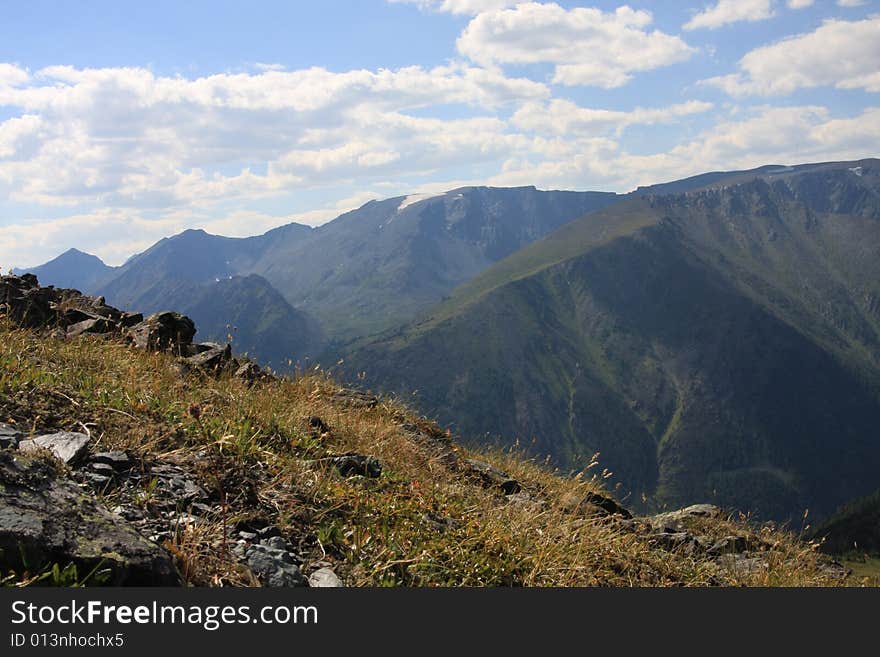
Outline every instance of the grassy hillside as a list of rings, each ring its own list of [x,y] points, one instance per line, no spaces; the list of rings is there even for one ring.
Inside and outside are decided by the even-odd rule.
[[[606,500],[600,475],[589,469],[577,477],[565,477],[508,452],[473,453],[451,444],[437,427],[397,403],[354,395],[317,370],[290,380],[266,380],[252,385],[226,374],[216,377],[194,371],[184,375],[171,355],[137,351],[113,339],[89,337],[67,340],[14,328],[0,322],[0,419],[24,432],[86,430],[99,450],[122,450],[149,472],[171,467],[194,478],[210,495],[200,512],[181,501],[177,512],[156,516],[156,522],[171,523],[171,532],[161,541],[172,554],[187,583],[199,585],[253,585],[258,581],[231,551],[238,528],[272,525],[307,561],[331,565],[348,585],[412,586],[561,585],[661,586],[752,585],[828,585],[846,582],[817,550],[781,530],[724,517],[694,517],[685,523],[704,545],[750,544],[753,556],[745,560],[713,555],[686,544],[676,548],[639,529],[639,522],[602,514],[582,500]],[[109,509],[136,506],[149,518],[160,490],[155,479],[144,478],[139,488],[107,487],[92,494]],[[507,471],[523,489],[511,497],[449,465],[467,456],[484,459]],[[331,468],[315,467],[322,457],[353,452],[371,455],[381,463],[381,477],[345,476]],[[4,583],[23,584],[34,580],[34,573],[13,573]]]
[[[422,409],[454,427],[473,445],[517,441],[531,453],[577,469],[595,453],[634,502],[646,496],[655,504],[679,504],[708,499],[773,518],[799,517],[807,507],[816,515],[830,514],[840,503],[877,489],[880,454],[880,165],[873,160],[711,178],[709,188],[628,200],[589,215],[508,258],[459,289],[422,321],[355,349],[346,358],[350,373],[364,373],[367,384],[413,397]]]

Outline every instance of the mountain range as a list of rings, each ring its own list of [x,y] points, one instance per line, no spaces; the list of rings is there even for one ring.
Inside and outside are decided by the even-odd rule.
[[[34,270],[40,280],[103,295],[114,305],[145,311],[174,309],[192,316],[206,339],[232,337],[237,349],[275,366],[307,359],[344,360],[344,375],[369,387],[395,393],[454,429],[466,442],[516,445],[567,470],[585,467],[594,454],[632,504],[668,505],[707,500],[772,518],[790,518],[808,507],[819,516],[880,487],[880,165],[878,159],[714,173],[639,189],[629,195],[469,187],[434,196],[412,196],[373,201],[318,228],[291,224],[257,237],[234,239],[191,230],[161,241],[116,269],[72,251]]]
[[[634,500],[645,496],[658,505],[705,499],[780,519],[811,509],[819,515],[880,487],[880,164],[871,160],[844,164],[778,167],[704,177],[639,191],[627,199],[586,216],[504,260],[460,288],[423,319],[359,346],[346,356],[350,374],[361,373],[368,385],[401,393],[473,442],[514,442],[567,468],[584,467],[594,453]]]

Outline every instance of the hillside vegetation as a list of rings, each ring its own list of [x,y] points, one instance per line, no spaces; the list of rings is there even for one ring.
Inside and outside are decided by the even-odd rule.
[[[521,444],[529,453],[567,468],[580,468],[596,452],[631,505],[646,499],[653,508],[705,500],[775,519],[799,518],[807,508],[818,518],[877,488],[880,454],[880,163],[875,160],[705,176],[670,188],[676,193],[646,193],[589,214],[510,256],[460,288],[419,322],[354,346],[346,356],[347,372],[365,377],[366,385],[400,394],[460,433],[469,444]]]
[[[198,585],[256,585],[268,582],[251,567],[258,534],[295,555],[302,573],[331,568],[346,585],[465,586],[521,585],[533,586],[826,585],[854,582],[810,545],[771,525],[753,525],[709,507],[651,518],[634,519],[603,490],[603,474],[592,465],[572,477],[511,453],[464,450],[435,425],[398,403],[347,390],[318,369],[286,379],[269,376],[248,380],[227,369],[182,368],[180,358],[170,353],[136,349],[112,333],[73,337],[50,323],[45,328],[21,329],[7,318],[0,321],[0,422],[28,436],[60,431],[76,431],[91,437],[83,462],[63,465],[49,457],[0,448],[0,466],[21,473],[30,470],[75,482],[82,495],[115,513],[118,528],[130,522],[172,556],[184,583]],[[27,584],[70,573],[69,564],[32,563],[6,577],[6,584]],[[101,475],[97,455],[129,464],[128,474]],[[0,515],[15,499],[18,474],[0,486]],[[179,496],[164,487],[168,472],[196,497]],[[67,295],[63,312],[85,300]],[[55,465],[37,468],[32,459],[49,459]],[[7,569],[11,555],[0,555]]]

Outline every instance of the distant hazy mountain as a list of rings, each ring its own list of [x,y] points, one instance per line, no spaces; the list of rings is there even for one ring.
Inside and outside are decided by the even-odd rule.
[[[313,357],[320,352],[324,341],[316,322],[305,313],[291,307],[281,295],[262,276],[250,275],[244,277],[237,276],[199,285],[185,283],[169,292],[162,307],[178,311],[193,319],[197,328],[196,340],[222,342],[231,341],[238,353],[244,352],[261,363],[282,370],[290,364],[304,363],[307,357]]]
[[[74,288],[86,293],[91,293],[105,280],[113,274],[115,268],[108,266],[96,256],[71,248],[52,260],[40,266],[20,271],[35,274],[42,285],[51,285]]]
[[[587,212],[609,204],[618,198],[615,194],[588,192],[548,192],[529,187],[508,189],[477,187],[455,190],[432,197],[402,197],[370,203],[314,230],[306,241],[274,240],[253,266],[253,270],[267,278],[292,304],[316,315],[331,338],[348,339],[368,335],[412,319],[448,294],[453,288],[488,268],[491,264]]]
[[[416,403],[476,443],[501,436],[566,467],[582,467],[594,452],[627,491],[670,504],[711,500],[777,518],[801,513],[807,507],[820,514],[880,487],[880,161],[867,161],[717,174],[652,188],[574,222],[504,260],[458,289],[424,319],[353,351],[346,360],[351,373],[366,371],[368,384],[406,394],[417,390]]]
[[[274,241],[295,242],[309,235],[313,229],[299,224],[291,224],[256,237],[233,238],[211,235],[202,230],[190,230],[161,240],[147,250],[131,258],[98,288],[98,292],[106,297],[109,303],[122,307],[152,310],[167,307],[167,293],[181,284],[200,285],[251,272],[255,261]]]

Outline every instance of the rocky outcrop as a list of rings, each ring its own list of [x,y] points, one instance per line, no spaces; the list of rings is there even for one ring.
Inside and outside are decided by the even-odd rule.
[[[4,449],[0,454],[0,570],[38,574],[57,564],[61,569],[74,564],[80,583],[95,584],[149,586],[169,586],[179,584],[179,576],[169,555],[159,547],[142,536],[124,520],[101,506],[94,496],[88,494],[71,481],[62,477],[50,461],[34,458]]]
[[[0,276],[0,315],[25,328],[49,328],[54,330],[56,335],[69,339],[90,335],[120,338],[138,349],[170,352],[182,357],[180,372],[184,374],[196,370],[217,374],[229,371],[233,376],[252,383],[272,376],[247,358],[233,357],[231,346],[209,342],[198,344],[192,343],[197,329],[190,318],[175,312],[159,312],[144,318],[142,314],[125,312],[107,305],[104,298],[86,296],[77,290],[40,286],[36,277],[31,274]],[[375,399],[352,390],[350,402],[356,406],[371,406],[379,402]],[[0,446],[6,441],[0,436]]]

